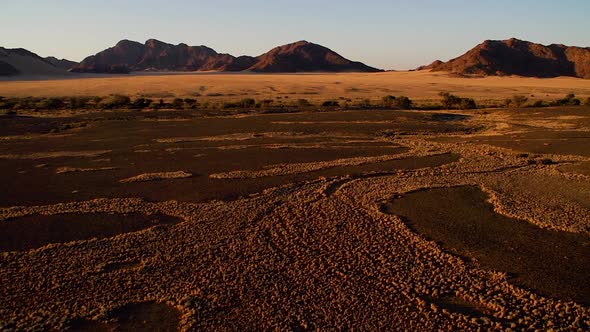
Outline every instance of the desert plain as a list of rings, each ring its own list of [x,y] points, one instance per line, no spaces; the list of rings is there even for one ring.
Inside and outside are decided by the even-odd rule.
[[[0,80],[0,96],[9,97],[105,96],[115,94],[158,99],[195,98],[205,109],[20,110],[0,117],[0,281],[0,330],[138,331],[249,330],[589,330],[590,319],[590,106],[504,107],[501,103],[515,95],[525,95],[530,102],[556,100],[571,92],[583,101],[590,96],[590,80],[563,77],[548,79],[513,77],[460,78],[441,73],[421,71],[356,74],[150,74],[51,80]],[[358,100],[375,105],[386,95],[407,96],[418,105],[435,105],[444,91],[474,99],[481,108],[466,110],[407,110],[359,107]],[[285,111],[266,109],[215,110],[214,105],[241,99],[272,100],[272,106],[307,99],[311,106]],[[339,101],[339,107],[315,107],[328,99]]]

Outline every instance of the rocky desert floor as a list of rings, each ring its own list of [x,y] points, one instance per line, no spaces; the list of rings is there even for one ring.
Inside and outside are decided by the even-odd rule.
[[[6,116],[0,118],[0,330],[138,331],[249,330],[590,330],[590,107],[560,107],[463,111],[344,111],[279,114],[246,114],[212,117],[193,111],[132,111]]]

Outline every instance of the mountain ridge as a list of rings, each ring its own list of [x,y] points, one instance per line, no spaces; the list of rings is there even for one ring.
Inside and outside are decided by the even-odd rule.
[[[237,72],[245,71],[256,72],[345,72],[349,71],[360,72],[376,72],[380,70],[355,61],[348,60],[337,53],[323,46],[305,41],[301,41],[276,47],[268,52],[256,57],[250,56],[242,56],[236,57],[230,54],[220,53],[206,46],[189,46],[183,43],[176,45],[167,43],[154,39],[148,39],[144,44],[128,40],[121,40],[115,46],[88,57],[70,70],[74,72],[107,73],[126,73],[136,71],[214,71]]]
[[[507,40],[487,40],[458,57],[445,62],[438,60],[429,65],[416,68],[420,70],[444,71],[467,76],[499,76],[516,75],[520,76],[545,78],[563,76],[569,76],[590,79],[590,48],[586,47],[568,46],[558,44],[544,45],[512,38]]]

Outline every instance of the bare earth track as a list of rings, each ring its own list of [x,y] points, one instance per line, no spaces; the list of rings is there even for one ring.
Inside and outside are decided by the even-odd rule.
[[[207,117],[193,111],[127,112],[119,111],[51,118],[51,122],[85,122],[89,125],[55,134],[30,118],[3,117],[0,135],[0,180],[5,188],[0,195],[0,222],[15,230],[14,223],[68,223],[77,228],[93,214],[119,227],[117,232],[104,223],[91,234],[56,236],[44,241],[31,234],[1,252],[0,258],[0,330],[204,330],[313,330],[317,329],[402,330],[586,330],[590,328],[590,300],[579,295],[588,293],[588,266],[574,272],[576,284],[560,293],[554,286],[569,282],[567,273],[552,270],[551,285],[524,282],[531,275],[492,264],[497,252],[487,253],[492,263],[460,246],[462,238],[437,239],[445,215],[436,216],[437,207],[422,211],[431,223],[430,234],[413,224],[421,214],[400,216],[402,211],[382,207],[404,199],[412,207],[412,193],[426,191],[430,202],[437,202],[437,195],[448,195],[449,215],[458,216],[472,208],[492,218],[506,218],[544,233],[538,238],[524,238],[531,247],[544,246],[543,236],[564,232],[582,240],[590,237],[590,179],[588,172],[590,137],[590,108],[576,107],[521,111],[493,110],[486,112],[363,111]],[[588,245],[575,241],[568,248],[576,260],[587,260]],[[466,200],[454,199],[447,188],[470,188]],[[456,237],[469,232],[470,223],[457,223]],[[126,214],[134,223],[119,228]],[[510,231],[499,224],[497,232]],[[535,271],[538,278],[547,272]]]

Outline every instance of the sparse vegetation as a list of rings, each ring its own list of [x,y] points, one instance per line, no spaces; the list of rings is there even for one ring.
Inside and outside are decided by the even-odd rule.
[[[183,109],[184,107],[184,100],[180,98],[174,98],[171,104],[171,108],[176,109]]]
[[[571,93],[569,93],[563,98],[557,100],[554,104],[556,106],[576,106],[581,105],[581,101],[577,98],[576,98],[575,94]]]
[[[296,102],[297,107],[307,107],[311,106],[311,103],[306,99],[298,99]]]
[[[519,108],[523,107],[528,100],[528,99],[526,96],[522,95],[515,95],[512,97],[512,101],[511,104],[513,105],[517,108]]]
[[[152,100],[150,99],[142,98],[138,98],[134,100],[132,104],[132,108],[137,109],[142,109],[147,108],[152,104]]]
[[[477,105],[474,99],[470,98],[465,98],[459,97],[448,92],[442,92],[438,94],[441,98],[441,104],[444,109],[454,109],[456,108],[464,110],[477,108]]]
[[[107,109],[124,108],[129,106],[131,102],[131,101],[130,97],[123,95],[116,94],[107,97],[102,100],[98,105],[99,108],[103,109]]]
[[[338,101],[334,101],[330,100],[328,101],[324,101],[321,106],[324,107],[337,107],[339,106],[339,102]]]

